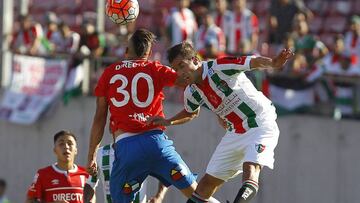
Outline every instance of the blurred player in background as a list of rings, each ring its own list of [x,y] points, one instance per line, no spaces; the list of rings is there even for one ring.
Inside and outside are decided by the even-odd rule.
[[[261,168],[265,165],[273,169],[274,157],[274,149],[278,143],[279,131],[276,121],[277,116],[274,107],[269,99],[256,89],[243,72],[258,68],[281,68],[293,54],[290,50],[283,50],[279,55],[272,59],[264,57],[243,56],[238,58],[234,57],[226,57],[202,62],[196,57],[197,53],[189,43],[184,42],[169,49],[168,54],[169,61],[180,77],[184,79],[188,85],[184,93],[185,109],[170,119],[158,118],[154,117],[149,119],[150,123],[165,126],[181,124],[191,120],[198,114],[201,106],[205,106],[227,122],[227,132],[217,147],[207,167],[206,174],[201,180],[195,192],[188,202],[208,202],[210,198],[223,183],[243,172],[243,184],[236,197],[234,203],[243,203],[248,202],[256,195],[258,188],[258,180]]]
[[[96,152],[102,140],[107,117],[108,108],[110,112],[110,126],[114,140],[115,159],[111,173],[110,182],[110,189],[112,201],[116,203],[121,203],[133,201],[143,182],[148,175],[152,175],[160,180],[167,186],[171,184],[177,187],[185,196],[190,197],[197,185],[194,176],[180,156],[175,150],[173,143],[164,132],[165,126],[147,125],[146,121],[148,117],[153,116],[164,117],[162,102],[164,98],[162,91],[164,87],[185,84],[172,69],[159,63],[147,60],[151,53],[151,48],[155,38],[154,34],[144,29],[136,30],[129,41],[126,53],[126,60],[113,64],[106,68],[99,80],[95,90],[97,98],[97,106],[91,131],[88,159],[88,170],[91,174],[95,174],[97,169],[96,158]]]
[[[54,151],[57,157],[57,163],[39,170],[35,176],[33,182],[28,191],[27,196],[27,203],[47,202],[64,203],[83,203],[83,191],[86,181],[89,176],[85,169],[75,164],[74,161],[77,154],[77,141],[75,136],[73,133],[66,131],[60,131],[54,135]]]
[[[111,171],[115,157],[114,148],[109,144],[99,148],[97,152],[97,163],[98,169],[97,174],[88,178],[87,183],[85,187],[84,194],[84,202],[91,202],[91,201],[95,195],[95,191],[98,184],[99,180],[101,180],[103,188],[104,196],[104,202],[108,203],[112,203],[110,192],[110,181]],[[159,183],[159,189],[156,195],[147,202],[156,203],[162,202],[167,190],[167,187]],[[139,192],[135,198],[134,203],[146,203],[146,180],[142,185],[142,186]]]

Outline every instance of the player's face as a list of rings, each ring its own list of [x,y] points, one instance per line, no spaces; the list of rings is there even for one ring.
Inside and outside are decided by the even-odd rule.
[[[233,3],[234,11],[238,12],[242,12],[246,7],[246,0],[233,0]]]
[[[77,153],[77,145],[75,140],[72,136],[66,135],[62,135],[64,136],[59,137],[57,141],[55,142],[54,151],[57,157],[57,159],[63,162],[73,162]]]
[[[222,11],[226,10],[227,4],[226,0],[216,0],[215,5],[215,6],[217,10],[218,11]]]
[[[180,77],[181,81],[183,81],[183,82],[185,86],[194,83],[196,80],[195,73],[198,68],[198,63],[201,63],[195,58],[189,59],[185,59],[185,58],[179,55],[172,61],[171,66],[177,73],[178,77]]]

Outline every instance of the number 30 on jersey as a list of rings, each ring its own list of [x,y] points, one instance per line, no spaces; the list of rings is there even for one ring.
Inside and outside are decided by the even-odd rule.
[[[153,81],[150,75],[149,75],[145,73],[137,73],[133,78],[131,82],[131,95],[132,101],[135,105],[139,107],[144,108],[149,106],[153,100],[154,96],[154,88]],[[114,84],[115,82],[119,80],[122,82],[121,86],[117,88],[117,93],[124,95],[124,96],[123,100],[119,101],[114,98],[114,97],[110,98],[114,106],[119,107],[125,106],[129,102],[130,98],[130,93],[126,90],[125,89],[127,86],[129,81],[128,80],[125,76],[120,74],[116,74],[111,78],[110,83],[110,84]],[[138,82],[141,78],[145,79],[147,83],[148,87],[148,94],[147,99],[143,102],[138,99],[137,94],[137,90]]]

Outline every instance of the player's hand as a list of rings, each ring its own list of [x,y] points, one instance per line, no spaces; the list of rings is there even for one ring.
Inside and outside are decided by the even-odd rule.
[[[172,123],[168,120],[162,117],[158,116],[153,116],[155,117],[150,117],[148,118],[146,123],[147,125],[151,125],[152,123],[152,125],[163,126],[170,126],[171,124]]]
[[[87,168],[86,169],[89,174],[93,176],[96,176],[97,174],[97,164],[95,160],[96,159],[92,159],[91,161],[90,159],[87,165]]]
[[[277,56],[272,59],[272,67],[277,68],[281,68],[287,61],[289,59],[294,56],[294,52],[292,50],[288,49],[283,49]]]

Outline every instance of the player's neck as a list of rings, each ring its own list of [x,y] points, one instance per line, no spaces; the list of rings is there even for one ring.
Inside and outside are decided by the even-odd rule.
[[[194,73],[195,79],[195,84],[201,84],[203,80],[202,79],[203,68],[202,64],[201,64]]]
[[[126,60],[148,60],[147,57],[127,57]]]
[[[72,162],[63,162],[59,160],[58,161],[56,167],[57,167],[62,170],[67,171],[68,171],[74,168],[74,162],[70,161]]]

